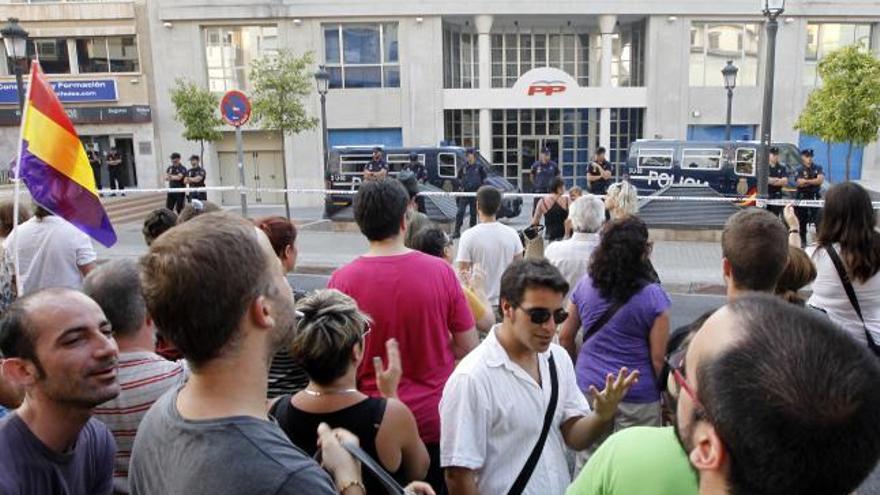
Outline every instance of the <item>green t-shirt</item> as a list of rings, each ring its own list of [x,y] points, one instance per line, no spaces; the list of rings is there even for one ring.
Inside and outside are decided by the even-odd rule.
[[[587,464],[567,491],[565,495],[698,495],[697,477],[691,467],[687,456],[676,438],[673,427],[631,427],[623,430],[609,437],[589,460]]]

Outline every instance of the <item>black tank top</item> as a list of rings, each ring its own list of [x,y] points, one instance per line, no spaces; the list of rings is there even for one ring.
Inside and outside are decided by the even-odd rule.
[[[332,428],[344,428],[358,437],[361,448],[381,465],[375,442],[376,436],[384,417],[387,403],[386,399],[374,398],[370,397],[358,403],[333,412],[323,413],[311,413],[300,410],[290,403],[291,395],[284,395],[272,406],[270,413],[277,421],[292,443],[313,457],[317,450],[317,428],[320,423],[325,422]],[[367,494],[382,494],[387,493],[382,485],[369,471],[363,471],[363,479]],[[406,485],[401,464],[396,472],[388,472],[402,485]]]
[[[545,227],[546,233],[548,240],[553,241],[564,239],[565,229],[564,223],[567,217],[568,213],[566,209],[560,206],[558,202],[554,200],[553,205],[544,213]]]

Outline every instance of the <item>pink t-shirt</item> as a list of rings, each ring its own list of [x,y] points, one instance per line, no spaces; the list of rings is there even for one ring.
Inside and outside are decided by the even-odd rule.
[[[417,252],[402,255],[377,257],[361,257],[333,273],[327,287],[340,290],[356,300],[360,309],[372,318],[372,332],[366,337],[364,359],[358,371],[358,388],[369,395],[378,396],[372,357],[381,356],[386,364],[385,342],[392,337],[398,339],[402,360],[403,374],[399,389],[399,397],[412,411],[417,421],[421,438],[427,443],[438,443],[440,438],[439,403],[444,386],[454,367],[450,332],[462,332],[473,328],[475,323],[460,285],[451,266],[441,259]]]

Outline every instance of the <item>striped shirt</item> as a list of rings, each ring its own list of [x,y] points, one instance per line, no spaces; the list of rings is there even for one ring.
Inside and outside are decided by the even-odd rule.
[[[275,354],[272,360],[268,376],[268,385],[267,398],[273,398],[287,394],[294,394],[305,388],[309,382],[309,378],[305,371],[289,353],[287,350],[281,350]]]
[[[118,378],[121,388],[119,396],[95,409],[94,416],[108,426],[117,444],[117,450],[114,465],[113,485],[115,493],[129,493],[128,471],[131,452],[136,432],[141,421],[154,402],[168,390],[175,389],[187,379],[188,371],[184,361],[169,361],[152,352],[120,353]]]

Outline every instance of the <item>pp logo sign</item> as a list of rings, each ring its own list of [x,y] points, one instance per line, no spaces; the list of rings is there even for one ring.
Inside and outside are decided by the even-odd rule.
[[[537,94],[542,94],[546,96],[551,96],[555,94],[564,92],[568,89],[564,81],[535,81],[528,87],[527,96],[533,96]]]

